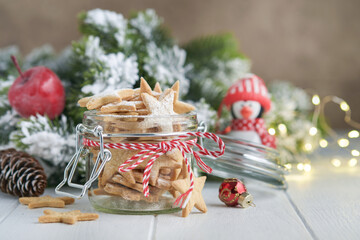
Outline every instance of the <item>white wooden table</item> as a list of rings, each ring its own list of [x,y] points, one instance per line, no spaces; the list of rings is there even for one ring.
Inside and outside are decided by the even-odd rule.
[[[220,182],[207,182],[203,194],[209,210],[205,215],[195,211],[187,218],[180,217],[180,213],[154,216],[136,216],[99,213],[99,219],[91,222],[80,222],[75,225],[69,225],[57,223],[51,224],[41,224],[37,222],[37,218],[42,215],[43,209],[29,209],[25,206],[19,204],[17,198],[0,192],[0,240],[18,239],[112,239],[237,239],[360,239],[360,166],[353,168],[346,167],[338,168],[332,167],[328,160],[313,161],[312,170],[309,174],[301,175],[292,174],[287,177],[289,186],[287,191],[273,189],[261,186],[255,182],[246,182],[248,190],[254,196],[256,207],[244,209],[226,207],[217,197]],[[84,212],[94,212],[86,197],[59,211],[78,209]],[[47,189],[46,194],[54,195],[54,189]]]

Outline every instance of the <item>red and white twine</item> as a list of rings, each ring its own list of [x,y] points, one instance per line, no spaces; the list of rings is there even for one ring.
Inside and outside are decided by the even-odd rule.
[[[156,144],[146,143],[104,143],[104,148],[135,150],[141,150],[118,167],[118,172],[128,172],[135,168],[145,160],[150,157],[150,158],[145,168],[143,176],[143,193],[147,198],[149,195],[149,180],[152,167],[157,158],[169,151],[176,148],[180,150],[181,152],[189,174],[190,182],[190,186],[188,190],[177,198],[174,204],[182,207],[186,206],[191,196],[194,186],[194,179],[190,164],[185,153],[188,153],[193,155],[198,166],[204,171],[210,174],[213,170],[202,161],[199,155],[204,155],[218,157],[224,154],[225,148],[224,142],[215,134],[206,132],[189,132],[170,141],[164,141]],[[197,138],[183,141],[182,140],[190,137],[198,137],[210,139],[217,143],[220,151],[209,151],[197,143]],[[99,142],[84,138],[83,144],[90,147],[98,147],[100,146]],[[198,152],[193,150],[194,146],[198,148]]]

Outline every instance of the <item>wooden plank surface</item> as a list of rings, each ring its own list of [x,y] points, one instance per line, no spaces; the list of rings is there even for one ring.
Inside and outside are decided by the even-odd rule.
[[[180,214],[166,215],[158,215],[155,233],[158,240],[167,239],[263,239],[312,239],[311,236],[296,213],[283,190],[275,190],[270,188],[259,186],[255,183],[250,183],[246,184],[249,192],[254,196],[254,201],[257,207],[244,209],[227,207],[218,199],[218,189],[221,182],[207,182],[203,194],[209,210],[206,214],[199,213],[191,213],[189,217],[185,218],[179,218]]]
[[[360,239],[360,167],[358,166],[351,168],[347,166],[343,166],[336,168],[330,164],[330,158],[326,159],[317,159],[313,160],[312,169],[310,173],[303,175],[299,175],[293,174],[287,177],[289,188],[287,193],[291,200],[310,229],[318,239]]]
[[[314,159],[311,173],[304,175],[291,174],[287,177],[289,185],[288,191],[277,190],[265,187],[253,182],[246,183],[248,190],[253,196],[257,206],[253,208],[242,209],[226,207],[218,198],[218,188],[221,182],[207,182],[203,194],[208,207],[208,212],[204,214],[195,211],[187,218],[180,217],[181,213],[153,216],[136,216],[99,213],[100,218],[92,222],[81,222],[71,226],[63,224],[43,224],[37,223],[37,218],[42,215],[43,209],[28,210],[25,205],[19,205],[17,198],[0,192],[0,240],[15,239],[135,239],[226,239],[237,238],[256,239],[360,239],[360,193],[359,189],[360,177],[360,167],[351,168],[347,167],[335,168],[326,160],[316,162]],[[67,206],[66,210],[80,209],[85,212],[94,212],[87,198],[85,197],[72,205]],[[54,195],[54,189],[47,189],[45,194]]]
[[[0,191],[0,225],[8,216],[8,215],[12,213],[19,204],[16,197],[4,193]]]
[[[0,240],[20,239],[24,240],[29,239],[50,239],[54,240],[59,239],[88,239],[86,240],[97,239],[101,240],[108,239],[134,239],[135,236],[138,239],[148,239],[154,224],[154,216],[130,216],[101,213],[98,212],[99,216],[99,220],[84,222],[79,222],[74,225],[69,225],[60,223],[44,224],[38,223],[38,217],[42,215],[44,208],[36,209],[29,209],[24,205],[18,205],[14,211],[0,224]],[[67,205],[65,209],[54,209],[57,211],[81,210],[83,212],[95,212],[88,201],[87,196],[71,205]],[[55,196],[54,189],[47,189],[45,194]],[[1,192],[0,199],[0,205],[2,205],[5,195]],[[18,199],[13,199],[14,204]]]

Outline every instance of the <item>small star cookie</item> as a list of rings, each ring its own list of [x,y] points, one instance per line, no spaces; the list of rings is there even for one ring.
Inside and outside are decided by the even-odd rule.
[[[162,92],[161,86],[160,86],[159,82],[155,82],[157,83],[155,85],[153,91],[161,94]]]
[[[29,209],[45,207],[49,207],[62,208],[66,205],[74,203],[74,198],[68,197],[56,197],[56,198],[49,196],[43,196],[41,197],[23,197],[19,198],[19,202],[22,204],[27,205]]]
[[[155,202],[159,201],[159,197],[163,194],[164,190],[152,187],[148,188],[150,189],[150,193],[149,197],[145,197],[142,192],[140,192],[122,185],[115,183],[107,183],[104,188],[105,191],[109,194],[119,196],[127,200],[134,201],[138,201],[143,200],[149,202]]]
[[[181,169],[182,165],[182,164],[173,160],[164,154],[157,159],[155,161],[152,167],[151,172],[149,178],[149,184],[153,186],[156,186],[159,175],[160,170],[164,168],[179,169]],[[145,169],[146,166],[150,158],[141,163],[136,169]]]
[[[120,184],[127,187],[135,190],[139,192],[143,192],[143,188],[142,184],[135,182],[135,179],[133,183],[128,181],[125,177],[120,174],[115,174],[112,179],[113,182]]]
[[[98,219],[99,215],[94,213],[81,213],[80,210],[76,210],[65,212],[58,212],[51,210],[47,209],[43,211],[45,215],[39,217],[38,220],[41,223],[59,223],[74,224],[78,221],[89,221],[93,220]]]
[[[163,93],[159,98],[159,100],[147,93],[142,93],[141,96],[146,107],[152,116],[153,115],[172,115],[176,113],[173,111],[174,91],[170,90]]]
[[[174,102],[173,106],[174,112],[178,113],[176,114],[181,114],[189,112],[195,110],[195,107],[190,104],[183,102],[178,99],[179,98],[179,94],[180,84],[177,80],[171,88],[175,93],[174,98]]]
[[[150,95],[154,95],[152,94],[152,90],[151,88],[147,82],[143,77],[141,77],[140,82],[140,96],[142,93],[146,93]]]
[[[101,178],[99,178],[99,185],[100,187],[104,187],[109,180],[113,177],[115,173],[118,173],[118,169],[120,165],[133,156],[139,152],[139,150],[125,150],[109,149],[112,154],[112,157],[110,161],[106,163],[104,168],[102,172]],[[133,176],[132,171],[128,171],[130,172],[125,172],[120,174],[125,178],[131,183],[135,183],[135,180]]]
[[[204,177],[195,178],[194,181],[194,188],[192,194],[188,203],[182,211],[182,217],[186,217],[189,215],[191,211],[194,206],[199,210],[204,213],[208,212],[207,211],[207,208],[203,198],[201,192],[204,186],[206,180],[206,176],[202,176]],[[172,186],[173,186],[175,190],[179,191],[181,194],[185,193],[188,189],[190,185],[190,183],[188,179],[181,179],[172,182]]]
[[[148,115],[156,116],[173,115],[177,114],[173,110],[174,90],[173,92],[170,88],[169,91],[165,91],[161,96],[160,94],[159,100],[147,93],[142,93],[141,96],[146,107],[146,109],[151,113]],[[155,118],[147,118],[139,124],[139,127],[143,129],[149,129],[155,127],[160,127],[159,131],[166,132],[173,132],[173,122],[171,119],[164,121],[160,121]]]
[[[87,109],[89,110],[96,109],[104,105],[115,102],[119,102],[122,100],[121,98],[116,91],[114,91],[112,92],[106,93],[102,93],[91,97],[87,103],[86,104]],[[80,101],[79,99],[79,103],[80,105]]]
[[[136,110],[136,106],[135,102],[131,101],[122,101],[120,102],[110,103],[102,106],[100,110],[103,113],[108,113],[123,112],[134,111]]]

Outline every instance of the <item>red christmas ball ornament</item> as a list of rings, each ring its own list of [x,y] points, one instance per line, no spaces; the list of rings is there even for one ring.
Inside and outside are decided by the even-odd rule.
[[[49,69],[43,66],[39,66],[31,68],[24,72],[22,72],[16,59],[13,55],[12,59],[20,75],[11,86],[8,93],[8,97],[10,104],[21,116],[26,118],[30,116],[38,114],[43,115],[47,115],[50,119],[54,119],[62,113],[65,105],[65,93],[63,85],[57,75]]]
[[[227,206],[231,206],[234,207],[238,205],[243,208],[246,208],[250,206],[256,206],[253,202],[253,196],[247,192],[247,190],[243,182],[236,178],[229,178],[224,180],[219,189],[219,196],[220,200],[226,204]]]

